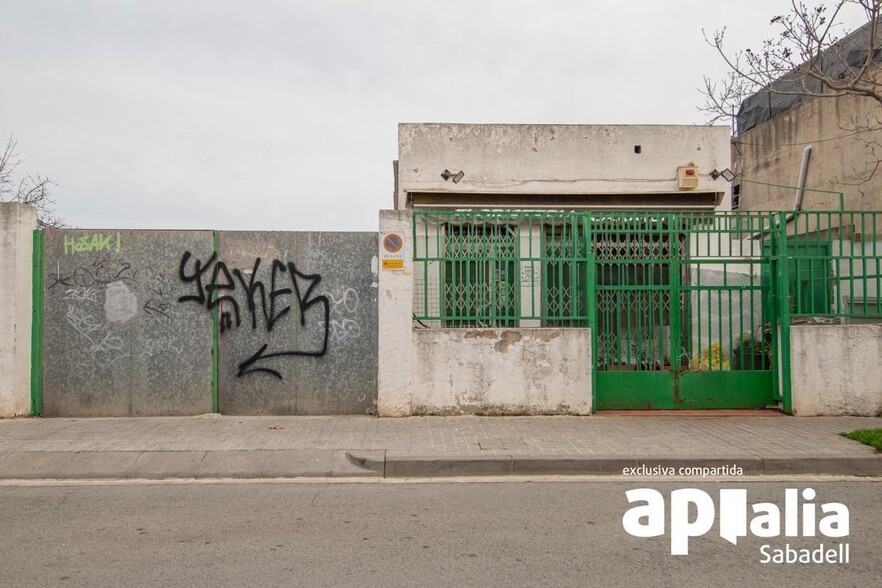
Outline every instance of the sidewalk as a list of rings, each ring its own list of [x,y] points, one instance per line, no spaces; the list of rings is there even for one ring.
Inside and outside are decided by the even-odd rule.
[[[227,416],[58,419],[25,418],[0,421],[0,479],[211,478],[344,477],[405,477],[473,475],[622,474],[623,468],[739,466],[745,475],[780,474],[882,475],[882,453],[838,434],[856,429],[882,427],[882,418],[840,417],[683,416],[669,415],[602,415],[586,417],[418,417],[385,420],[367,416],[317,417],[247,417]]]

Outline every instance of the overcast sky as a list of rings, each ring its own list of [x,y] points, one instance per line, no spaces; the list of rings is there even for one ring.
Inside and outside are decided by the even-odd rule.
[[[0,134],[16,136],[26,171],[56,178],[57,212],[73,226],[101,228],[200,228],[266,230],[376,230],[378,209],[392,207],[392,161],[397,157],[397,122],[632,124],[698,124],[702,74],[720,78],[724,66],[701,34],[726,25],[732,47],[754,46],[771,32],[769,18],[789,6],[789,0],[480,1],[357,0],[148,1],[0,0]]]

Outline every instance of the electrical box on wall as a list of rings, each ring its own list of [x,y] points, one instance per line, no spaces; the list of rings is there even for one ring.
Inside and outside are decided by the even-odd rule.
[[[677,172],[678,188],[682,190],[695,189],[698,187],[698,168],[695,166],[683,166],[678,168]]]

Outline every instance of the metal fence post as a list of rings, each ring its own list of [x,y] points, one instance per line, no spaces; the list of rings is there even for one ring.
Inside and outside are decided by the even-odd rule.
[[[597,313],[596,266],[593,233],[593,215],[589,212],[581,214],[583,226],[586,266],[585,308],[587,315],[587,322],[591,332],[591,363],[592,413],[597,413],[597,367],[598,363],[597,326]]]
[[[31,414],[38,417],[42,412],[42,366],[43,304],[44,282],[44,235],[42,230],[36,229],[33,234],[33,248],[32,261],[33,265],[32,296],[31,368]]]
[[[790,346],[791,308],[792,293],[790,289],[790,265],[788,256],[787,213],[781,211],[778,215],[778,241],[777,256],[779,273],[778,280],[778,293],[779,305],[778,309],[779,327],[779,379],[780,393],[782,397],[783,410],[788,414],[792,413],[791,367]]]
[[[212,413],[219,413],[219,307],[217,302],[218,294],[217,289],[214,287],[211,295],[212,313],[212,370],[211,387],[212,409]],[[217,230],[213,230],[213,252],[215,259],[217,259],[219,246],[219,234]]]

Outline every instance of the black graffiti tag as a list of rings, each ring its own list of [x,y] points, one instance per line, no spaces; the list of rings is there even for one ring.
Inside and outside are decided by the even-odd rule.
[[[281,373],[266,363],[278,358],[302,356],[309,357],[324,357],[328,351],[330,303],[326,295],[314,295],[315,289],[322,279],[321,274],[308,274],[299,270],[295,263],[275,260],[271,264],[269,289],[257,276],[262,262],[261,258],[256,258],[250,272],[237,269],[230,271],[224,263],[218,260],[215,252],[204,265],[198,258],[194,260],[192,273],[187,270],[192,254],[186,251],[182,256],[179,272],[181,282],[194,284],[196,293],[180,296],[178,302],[195,302],[210,311],[224,302],[229,303],[233,312],[224,311],[222,306],[220,320],[221,332],[241,325],[239,302],[233,296],[237,281],[245,295],[245,305],[250,316],[252,329],[257,329],[261,321],[267,332],[271,332],[278,321],[289,315],[292,306],[284,304],[284,297],[293,293],[298,303],[300,326],[306,327],[307,311],[318,304],[322,312],[323,338],[320,350],[294,349],[268,352],[268,344],[264,344],[253,354],[238,365],[237,377],[253,373],[266,373],[282,380]],[[210,283],[204,284],[210,268]]]
[[[287,268],[291,276],[295,294],[299,302],[301,327],[306,325],[306,310],[319,303],[323,310],[323,322],[326,326],[324,330],[322,348],[317,351],[301,351],[297,350],[266,353],[268,345],[264,344],[258,351],[239,365],[238,377],[255,372],[266,372],[282,380],[281,374],[275,369],[255,365],[262,361],[279,357],[292,356],[301,356],[322,357],[327,353],[328,337],[329,332],[327,327],[330,314],[330,305],[326,296],[322,295],[312,297],[312,293],[321,280],[321,276],[317,274],[306,274],[298,270],[293,262],[288,262]],[[275,283],[276,268],[280,267],[284,272],[284,265],[277,261],[273,265],[272,281],[274,286],[270,296],[271,300],[274,292],[283,292],[287,290],[290,294],[290,289],[275,290]],[[304,293],[301,289],[298,278],[307,282],[308,286]],[[286,308],[276,318],[280,317],[290,309]],[[275,321],[271,319],[270,325]]]
[[[257,310],[259,302],[267,331],[272,331],[273,327],[277,320],[281,318],[291,310],[289,305],[276,312],[276,299],[281,296],[291,294],[291,288],[277,288],[277,274],[287,272],[285,264],[277,260],[273,261],[270,282],[269,306],[267,304],[266,289],[262,281],[256,279],[261,262],[261,258],[256,258],[250,277],[247,282],[241,270],[235,268],[233,272],[245,291],[248,309],[251,315],[253,329],[257,329]]]
[[[204,266],[200,260],[196,259],[194,265],[194,271],[191,275],[186,272],[187,263],[191,256],[191,252],[184,252],[179,269],[179,277],[185,283],[195,282],[197,287],[197,293],[193,295],[186,295],[178,298],[178,302],[194,301],[205,306],[208,310],[212,310],[223,302],[229,302],[233,309],[235,318],[235,326],[239,326],[241,322],[238,302],[230,295],[217,295],[220,291],[231,292],[236,288],[232,275],[223,262],[217,260],[217,256],[215,252]],[[220,327],[222,333],[232,326],[232,314],[228,311],[221,311],[220,320]],[[213,264],[210,283],[203,286],[203,276]],[[224,280],[223,284],[218,282],[220,275]]]
[[[179,269],[179,278],[185,283],[196,282],[196,294],[182,296],[178,298],[178,302],[194,301],[202,305],[206,303],[206,298],[202,281],[202,276],[216,260],[217,254],[215,252],[204,267],[199,259],[195,259],[195,272],[190,276],[186,272],[187,263],[192,256],[190,252],[186,250],[182,257]]]

